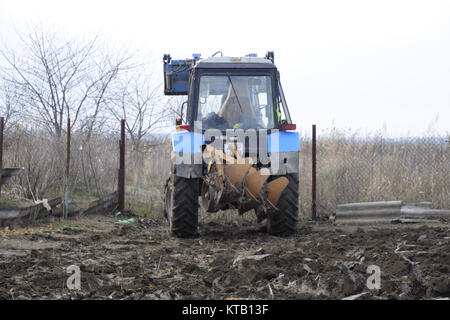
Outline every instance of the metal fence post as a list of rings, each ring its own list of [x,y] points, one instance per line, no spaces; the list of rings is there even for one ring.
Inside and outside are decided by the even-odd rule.
[[[65,197],[64,206],[65,210],[64,214],[64,218],[68,218],[69,206],[69,198],[70,180],[69,176],[70,172],[70,150],[71,134],[70,119],[68,116],[67,123],[67,134],[66,155],[66,184]]]
[[[118,211],[122,212],[124,210],[125,190],[125,121],[123,118],[121,121],[121,136],[119,145],[120,153],[119,167],[118,188]]]
[[[312,125],[312,220],[316,220],[317,219],[316,212],[316,125]]]

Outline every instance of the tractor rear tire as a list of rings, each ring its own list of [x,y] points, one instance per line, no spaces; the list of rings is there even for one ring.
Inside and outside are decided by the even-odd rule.
[[[198,220],[199,198],[199,179],[194,178],[190,179],[172,175],[167,184],[165,194],[165,205],[166,217],[169,223],[171,235],[181,238],[190,238],[198,236]]]
[[[268,211],[267,224],[267,232],[270,234],[280,236],[290,236],[295,234],[297,222],[298,222],[298,198],[299,194],[298,177],[298,173],[295,173],[286,175],[289,181],[287,186],[281,194],[277,204],[278,210],[273,209]]]

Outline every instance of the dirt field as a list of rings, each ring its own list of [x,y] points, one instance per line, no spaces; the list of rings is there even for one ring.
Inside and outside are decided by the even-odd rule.
[[[230,298],[271,299],[339,299],[362,293],[359,299],[433,299],[450,297],[450,225],[446,223],[430,225],[402,225],[394,224],[367,228],[339,227],[328,224],[300,223],[295,238],[279,238],[267,235],[252,223],[242,221],[232,224],[204,221],[200,226],[200,237],[195,239],[176,239],[168,236],[166,222],[145,218],[129,224],[117,224],[113,217],[91,216],[63,222],[54,222],[31,228],[0,231],[0,299],[226,299]],[[381,270],[381,288],[370,291],[366,285],[368,265],[378,265]],[[71,265],[78,265],[81,271],[81,290],[68,290],[65,283],[70,275],[65,270]]]

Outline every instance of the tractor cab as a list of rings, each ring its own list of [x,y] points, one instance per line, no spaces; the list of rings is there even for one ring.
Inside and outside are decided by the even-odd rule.
[[[188,95],[187,106],[183,129],[193,128],[195,124],[201,124],[202,130],[213,129],[218,129],[222,131],[229,129],[273,129],[290,130],[294,129],[279,79],[279,73],[273,63],[273,53],[269,52],[265,58],[260,58],[253,54],[241,58],[227,57],[212,57],[200,60],[200,54],[194,54],[194,59],[186,60],[171,60],[170,55],[164,56],[165,90],[165,95]]]

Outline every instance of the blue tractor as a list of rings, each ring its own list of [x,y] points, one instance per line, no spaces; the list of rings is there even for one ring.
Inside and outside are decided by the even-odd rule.
[[[290,116],[280,81],[280,75],[275,65],[273,52],[268,52],[264,58],[252,54],[242,57],[214,56],[202,59],[200,54],[194,54],[192,59],[173,60],[169,54],[164,55],[164,95],[184,95],[188,97],[181,107],[181,117],[176,119],[176,128],[172,135],[172,145],[171,172],[165,187],[165,213],[172,235],[179,237],[193,237],[198,235],[198,214],[200,207],[207,212],[236,208],[240,215],[253,210],[259,223],[266,221],[267,232],[274,235],[285,236],[294,234],[298,218],[298,180],[300,143],[298,134]]]

